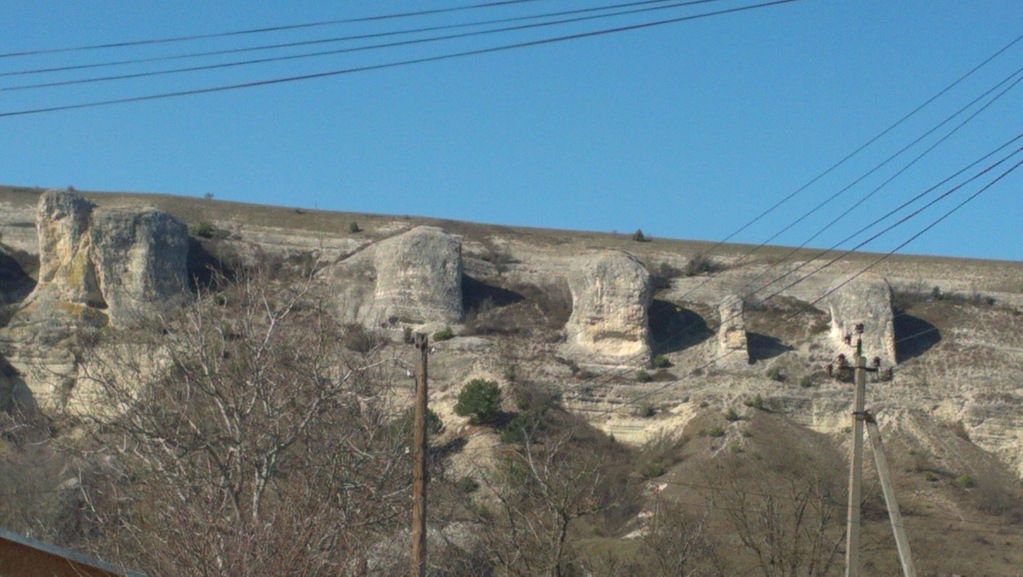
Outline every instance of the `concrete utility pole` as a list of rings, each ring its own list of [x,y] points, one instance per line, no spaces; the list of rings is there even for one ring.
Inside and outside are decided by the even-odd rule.
[[[850,464],[849,494],[847,520],[846,569],[845,577],[859,577],[859,541],[861,502],[861,494],[864,414],[865,406],[865,387],[866,361],[861,352],[861,346],[858,341],[855,362],[855,369],[854,376],[855,390],[854,411],[852,415],[852,428],[853,434]]]
[[[428,391],[427,386],[427,374],[428,342],[427,335],[423,333],[416,333],[414,342],[419,354],[416,365],[416,392],[414,422],[413,508],[413,521],[411,537],[412,545],[412,577],[425,577],[426,573],[427,534],[426,527],[427,439],[426,424]]]
[[[862,354],[862,341],[858,336],[856,344],[855,369],[854,376],[855,392],[853,419],[853,438],[851,452],[847,531],[846,568],[846,577],[859,577],[859,537],[860,529],[863,435],[864,422],[866,423],[872,446],[873,454],[895,538],[904,577],[916,577],[907,535],[901,517],[881,440],[880,432],[875,419],[865,408],[866,361]],[[875,358],[873,371],[879,371],[880,359]],[[857,334],[861,335],[863,331],[863,324],[857,324],[856,329]]]
[[[900,562],[903,569],[904,577],[917,577],[905,528],[902,522],[901,514],[896,499],[893,485],[890,476],[889,469],[883,448],[879,429],[875,419],[870,413],[866,413],[865,418],[881,485],[893,530]]]

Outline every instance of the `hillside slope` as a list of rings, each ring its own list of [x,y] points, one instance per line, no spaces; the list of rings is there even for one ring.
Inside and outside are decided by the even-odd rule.
[[[693,481],[715,464],[742,455],[769,455],[772,445],[826,439],[839,463],[845,454],[853,391],[836,367],[838,354],[852,360],[854,349],[844,341],[861,322],[867,363],[877,356],[882,368],[868,382],[868,408],[876,414],[898,470],[898,491],[906,497],[907,523],[928,575],[943,572],[1003,575],[1021,560],[1023,453],[1023,338],[1023,263],[861,253],[846,254],[660,239],[638,242],[628,235],[504,227],[410,217],[326,212],[153,195],[83,193],[101,211],[116,213],[151,207],[187,225],[190,234],[186,286],[210,282],[210,268],[226,275],[252,266],[270,269],[280,280],[312,275],[314,286],[342,322],[360,325],[404,361],[387,368],[390,380],[403,384],[411,352],[402,343],[408,329],[432,333],[431,404],[446,425],[441,442],[463,439],[472,447],[498,447],[498,433],[477,428],[453,411],[462,384],[473,378],[493,380],[506,391],[525,381],[555,389],[566,409],[623,443],[640,447],[676,438],[649,484],[664,483],[685,502],[711,481]],[[46,248],[36,230],[41,190],[0,186],[0,289],[5,307],[0,332],[4,409],[20,403],[51,414],[103,412],[85,396],[87,367],[69,350],[80,326],[122,328],[127,316],[92,298],[53,297],[39,274],[61,259],[74,264],[76,254],[99,263],[106,236],[97,233],[79,249]],[[140,239],[129,252],[140,262],[158,262],[163,251]],[[937,562],[963,534],[975,540],[976,547],[959,547],[961,561]],[[894,572],[893,559],[885,553],[871,558],[878,575]],[[875,514],[866,532],[880,541],[885,532],[884,518]],[[110,290],[139,302],[150,300],[115,287]],[[400,387],[393,401],[408,403],[407,389]],[[435,338],[448,328],[454,339]]]

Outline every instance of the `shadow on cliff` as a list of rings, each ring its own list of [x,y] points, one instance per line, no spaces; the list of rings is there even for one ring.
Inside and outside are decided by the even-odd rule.
[[[789,351],[794,350],[792,346],[787,345],[777,338],[771,336],[753,332],[747,333],[747,343],[750,361],[752,363],[773,358]]]
[[[515,291],[487,284],[470,276],[462,274],[462,293],[463,309],[466,315],[465,323],[472,333],[480,335],[495,334],[514,334],[521,332],[517,326],[507,322],[501,309],[505,308],[525,300],[523,295]]]
[[[0,355],[0,411],[8,413],[23,411],[34,413],[37,408],[35,398],[17,370],[4,357]]]
[[[927,321],[904,312],[897,312],[894,321],[896,362],[900,363],[919,356],[931,349],[941,341],[941,334],[937,327]]]
[[[506,287],[492,285],[463,274],[462,281],[463,305],[466,315],[466,334],[487,335],[517,335],[542,334],[563,329],[572,311],[572,301],[570,291],[565,283],[540,286],[529,284],[518,284]]]
[[[18,302],[24,299],[35,288],[36,284],[29,271],[34,272],[38,270],[38,259],[4,245],[0,245],[0,305]]]
[[[697,345],[714,335],[703,316],[694,311],[667,301],[655,299],[648,310],[650,333],[652,341],[653,355],[675,352]]]
[[[209,242],[202,241],[190,236],[187,257],[187,270],[190,289],[197,292],[210,290],[215,291],[222,289],[224,284],[234,278],[234,267],[227,262]]]

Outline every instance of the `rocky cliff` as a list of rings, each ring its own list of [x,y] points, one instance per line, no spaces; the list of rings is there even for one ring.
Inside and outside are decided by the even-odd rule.
[[[1,333],[6,342],[0,352],[12,368],[13,377],[8,386],[9,394],[48,410],[60,410],[75,398],[79,367],[71,346],[73,340],[82,328],[119,327],[143,324],[150,315],[171,307],[186,295],[188,238],[185,226],[167,213],[149,208],[102,209],[80,195],[70,191],[48,191],[39,196],[35,220],[38,237],[38,278],[33,291],[8,310],[6,324]]]
[[[640,443],[664,431],[683,431],[705,411],[721,411],[757,397],[771,410],[823,433],[838,433],[848,426],[849,383],[826,377],[825,368],[839,353],[851,358],[857,324],[863,324],[863,353],[892,369],[892,380],[872,379],[867,398],[886,427],[920,418],[962,433],[1023,478],[1023,390],[1018,385],[1023,363],[1018,321],[1023,303],[1023,264],[895,256],[861,274],[875,256],[851,254],[783,291],[764,282],[804,269],[810,255],[799,251],[783,262],[770,246],[751,256],[747,247],[720,247],[707,256],[705,245],[675,241],[633,242],[627,236],[504,228],[402,217],[333,214],[216,203],[192,199],[8,191],[0,196],[0,250],[5,258],[0,286],[7,301],[0,336],[3,398],[59,411],[74,399],[80,367],[67,344],[78,326],[110,326],[113,331],[145,312],[188,295],[189,247],[210,253],[206,262],[269,266],[282,278],[310,272],[340,321],[359,324],[400,346],[404,326],[432,332],[450,326],[456,338],[437,343],[431,367],[432,395],[437,411],[449,419],[456,391],[469,375],[508,382],[510,377],[549,384],[561,391],[567,405],[622,441]],[[685,270],[698,257],[713,261],[713,271]],[[188,239],[183,221],[215,233]],[[649,364],[654,356],[663,357],[659,371]],[[655,378],[650,382],[636,377],[641,369]],[[639,413],[636,398],[651,409]]]

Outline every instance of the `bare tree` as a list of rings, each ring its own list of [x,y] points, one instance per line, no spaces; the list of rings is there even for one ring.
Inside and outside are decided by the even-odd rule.
[[[695,518],[687,514],[679,504],[661,500],[657,500],[653,509],[649,531],[643,539],[641,550],[643,557],[652,570],[648,574],[676,577],[699,577],[719,574],[713,549],[706,530],[706,516]]]
[[[790,447],[785,451],[779,451],[775,461],[764,466],[764,462],[750,463],[741,455],[732,455],[723,459],[712,472],[713,489],[707,494],[724,524],[724,530],[738,540],[753,559],[753,571],[767,577],[823,577],[837,573],[841,547],[844,541],[844,499],[840,480],[835,475],[843,469],[829,457],[834,454],[819,446],[810,451]]]
[[[573,563],[572,541],[574,525],[579,519],[597,515],[621,504],[628,497],[630,489],[626,473],[621,466],[621,457],[609,441],[599,442],[595,439],[578,439],[568,432],[540,437],[531,430],[523,433],[521,443],[506,448],[507,452],[500,457],[496,475],[484,477],[487,493],[493,496],[492,519],[483,525],[490,529],[484,534],[496,563],[508,575],[542,575],[560,577],[571,574]]]
[[[278,283],[261,274],[245,275],[220,293],[204,295],[156,325],[120,333],[80,351],[96,407],[107,408],[93,424],[97,441],[88,462],[103,462],[83,479],[84,492],[102,554],[163,575],[323,575],[349,572],[368,542],[404,521],[408,479],[407,436],[394,428],[382,408],[379,379],[372,368],[383,362],[371,355],[355,355],[343,347],[344,333],[313,295],[309,283]]]

